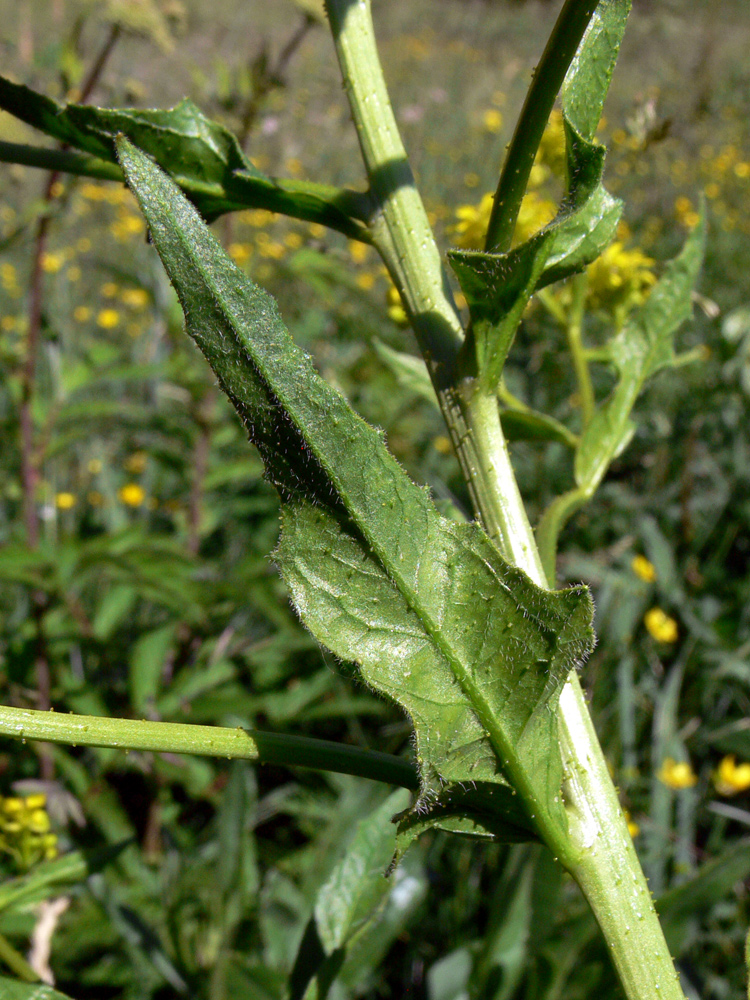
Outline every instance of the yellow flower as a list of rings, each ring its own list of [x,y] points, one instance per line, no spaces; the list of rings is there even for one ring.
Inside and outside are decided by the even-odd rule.
[[[90,505],[94,507],[101,506],[104,502],[104,496],[100,491],[96,490],[92,490],[87,493],[87,500]]]
[[[228,248],[228,253],[239,266],[247,262],[251,257],[253,250],[252,246],[246,243],[241,243],[233,242]]]
[[[659,607],[653,607],[648,611],[644,617],[644,622],[648,631],[657,642],[668,644],[676,642],[679,633],[677,622],[669,616]]]
[[[36,793],[23,798],[17,797],[0,798],[0,850],[11,855],[20,869],[27,870],[43,858],[52,859],[57,855],[57,838],[50,830],[50,820],[46,808],[46,799],[44,795]]]
[[[651,562],[643,555],[636,555],[631,562],[631,568],[637,577],[644,582],[649,583],[653,583],[656,579],[656,573],[655,568]]]
[[[361,271],[356,278],[356,283],[359,288],[366,291],[370,290],[375,286],[376,276],[370,271]]]
[[[97,316],[97,324],[104,329],[111,329],[118,325],[120,318],[119,311],[109,308],[100,311]]]
[[[114,282],[106,282],[100,289],[102,295],[106,298],[112,298],[118,295],[120,290],[118,285]]]
[[[501,113],[495,107],[485,111],[482,119],[484,130],[495,135],[501,131],[503,123],[503,118]]]
[[[75,245],[76,249],[79,253],[86,253],[91,250],[92,246],[92,242],[90,238],[86,237],[82,237],[77,240]]]
[[[713,778],[714,784],[718,793],[725,796],[735,795],[750,788],[750,763],[736,764],[734,755],[728,755],[723,758]]]
[[[408,322],[408,318],[402,302],[400,294],[394,285],[391,285],[387,292],[387,302],[388,306],[387,313],[390,319],[398,325],[406,325]]]
[[[81,268],[76,265],[72,265],[74,266],[69,267],[66,273],[67,279],[72,283],[79,281],[82,275]]]
[[[540,196],[536,191],[530,190],[524,197],[520,208],[513,240],[513,245],[519,245],[523,243],[549,223],[554,217],[556,213],[556,206],[551,200]]]
[[[450,439],[445,435],[438,435],[433,440],[433,445],[440,454],[449,455],[452,453],[452,445]]]
[[[640,832],[640,827],[638,823],[632,820],[630,812],[628,810],[624,810],[624,815],[626,820],[629,833],[632,838],[635,838]]]
[[[139,309],[145,308],[149,302],[149,294],[145,289],[139,288],[128,288],[123,290],[120,296],[121,301],[126,305],[132,308]]]
[[[138,483],[129,483],[119,489],[118,494],[119,499],[127,506],[134,507],[138,507],[143,504],[146,495],[144,490]]]
[[[79,305],[74,310],[73,317],[76,322],[85,322],[91,318],[91,310],[88,306]]]
[[[663,762],[657,776],[662,783],[671,788],[678,790],[692,787],[696,784],[698,779],[693,771],[689,762],[677,762],[671,757],[667,757]]]
[[[353,262],[357,264],[363,264],[367,259],[372,248],[367,244],[360,241],[350,240],[348,242],[348,248],[349,254]]]
[[[44,271],[50,273],[56,273],[61,269],[64,263],[64,255],[57,253],[46,252],[42,255],[41,262],[41,266]]]
[[[493,204],[493,194],[488,191],[477,205],[462,205],[457,208],[455,214],[457,221],[452,230],[457,236],[456,245],[464,249],[482,249]]]
[[[563,117],[561,111],[554,109],[551,114],[541,140],[536,159],[541,163],[549,167],[553,173],[559,176],[564,176],[566,168],[566,143]]]
[[[76,502],[76,496],[69,492],[60,492],[56,494],[55,503],[57,508],[61,510],[68,510],[75,506]]]
[[[655,262],[638,249],[626,250],[622,242],[618,240],[612,243],[597,260],[588,267],[588,303],[591,308],[608,312],[621,322],[628,310],[643,304],[656,280],[652,268]]]

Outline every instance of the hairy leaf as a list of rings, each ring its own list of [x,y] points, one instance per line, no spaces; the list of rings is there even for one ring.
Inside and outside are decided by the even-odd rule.
[[[143,154],[122,138],[118,143],[121,164],[147,218],[156,247],[181,300],[189,333],[201,348],[243,420],[282,499],[282,536],[277,556],[301,617],[319,640],[339,656],[356,662],[366,683],[394,699],[413,717],[422,788],[416,812],[435,806],[445,814],[470,791],[477,804],[476,827],[500,835],[508,825],[512,837],[528,836],[535,829],[560,829],[566,822],[560,796],[562,772],[554,708],[568,674],[591,648],[591,602],[585,587],[551,594],[538,588],[520,571],[508,565],[478,524],[457,524],[440,516],[425,490],[413,484],[387,450],[381,434],[361,420],[338,392],[321,379],[285,330],[273,300],[236,267],[171,181]]]
[[[0,107],[60,142],[106,161],[116,162],[113,138],[122,133],[155,159],[176,181],[209,222],[226,212],[249,207],[258,207],[329,226],[357,239],[368,239],[363,223],[367,208],[366,196],[304,181],[272,179],[256,169],[242,150],[235,136],[222,125],[207,117],[187,98],[171,109],[106,109],[71,103],[63,105],[23,85],[16,84],[0,76]]]

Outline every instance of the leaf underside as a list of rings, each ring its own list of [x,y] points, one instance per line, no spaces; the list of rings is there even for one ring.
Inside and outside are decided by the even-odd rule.
[[[565,828],[566,820],[560,797],[562,770],[554,712],[564,680],[592,647],[592,603],[585,587],[550,593],[537,588],[521,571],[508,565],[478,524],[458,524],[441,517],[425,490],[412,483],[386,448],[381,434],[356,415],[339,393],[321,379],[283,326],[274,301],[233,264],[187,200],[150,159],[122,138],[117,143],[121,166],[141,205],[157,249],[180,298],[188,331],[205,355],[260,452],[269,478],[282,500],[282,534],[276,556],[302,619],[320,642],[339,656],[356,663],[365,683],[396,701],[413,719],[421,788],[416,805],[402,817],[403,844],[429,821],[466,832],[514,840],[534,837],[536,826]]]

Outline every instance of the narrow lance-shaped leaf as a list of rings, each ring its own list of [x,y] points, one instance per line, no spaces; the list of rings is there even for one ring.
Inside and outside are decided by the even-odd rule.
[[[490,387],[497,383],[524,309],[534,291],[583,269],[592,262],[613,239],[622,211],[622,203],[607,192],[602,183],[606,149],[593,140],[619,50],[630,8],[630,0],[602,0],[593,16],[566,77],[561,96],[566,140],[568,188],[557,215],[550,224],[517,248],[504,253],[452,250],[447,255],[469,304],[473,329],[464,349],[474,355],[474,364],[481,379]]]
[[[226,212],[248,207],[259,207],[309,221],[317,222],[341,231],[353,238],[368,240],[364,222],[367,210],[366,195],[304,181],[272,179],[257,169],[243,151],[236,137],[221,124],[209,118],[187,98],[170,109],[106,109],[72,103],[63,105],[23,85],[14,83],[0,76],[0,107],[60,142],[105,161],[116,163],[113,137],[121,133],[154,158],[175,180],[209,222]],[[92,173],[97,176],[96,164],[91,164]],[[59,168],[66,169],[64,157]]]
[[[608,358],[618,372],[618,382],[608,397],[597,410],[581,437],[574,463],[576,487],[556,499],[545,512],[537,529],[537,540],[547,572],[552,573],[557,539],[566,522],[596,491],[611,463],[630,441],[635,429],[631,413],[646,380],[660,369],[680,363],[674,349],[674,337],[680,326],[692,315],[692,292],[702,263],[705,243],[705,218],[702,212],[700,221],[688,238],[680,254],[668,264],[662,277],[651,291],[647,300],[629,319],[607,347]]]
[[[237,269],[175,185],[143,154],[123,138],[118,141],[120,162],[146,216],[155,245],[180,296],[189,332],[201,348],[242,418],[282,499],[282,536],[277,556],[301,617],[319,641],[340,656],[357,663],[365,682],[400,703],[413,719],[422,787],[415,817],[434,810],[447,820],[458,811],[464,830],[524,839],[537,831],[559,833],[567,822],[560,796],[562,772],[555,717],[557,699],[568,674],[591,649],[591,602],[585,587],[554,593],[539,590],[523,573],[504,562],[493,543],[477,524],[460,524],[441,518],[425,490],[412,483],[385,447],[382,435],[357,416],[339,393],[320,378],[284,328],[273,300]]]

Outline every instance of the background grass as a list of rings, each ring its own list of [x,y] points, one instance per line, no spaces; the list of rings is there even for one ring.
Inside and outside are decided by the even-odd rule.
[[[120,186],[62,179],[44,259],[42,335],[32,389],[39,543],[29,547],[24,522],[18,418],[28,356],[29,281],[43,175],[5,165],[0,170],[0,434],[0,679],[7,704],[294,731],[409,754],[407,721],[352,680],[350,668],[323,654],[297,623],[269,557],[277,532],[277,503],[243,434],[182,331],[181,316],[130,197]],[[750,761],[749,571],[750,215],[750,14],[741,2],[637,2],[599,136],[610,145],[608,186],[626,200],[627,242],[663,262],[680,246],[702,193],[709,204],[709,247],[694,322],[680,334],[681,350],[704,345],[701,362],[659,376],[639,405],[637,435],[598,495],[565,531],[560,566],[563,579],[589,581],[596,599],[599,646],[582,674],[623,801],[640,829],[636,842],[656,895],[688,885],[693,904],[673,904],[668,924],[688,990],[704,998],[737,996],[743,987],[742,946],[748,911],[743,839],[750,821],[746,790],[729,799],[714,775],[728,753]],[[358,779],[173,757],[5,744],[0,761],[2,795],[43,788],[61,853],[126,844],[104,868],[89,856],[90,874],[48,890],[71,900],[52,937],[52,964],[59,986],[77,997],[282,997],[316,893],[347,846],[357,821],[382,802],[386,792]],[[577,891],[539,848],[484,845],[430,834],[411,851],[395,876],[389,902],[347,961],[331,997],[585,997],[617,995],[611,970]],[[165,5],[171,47],[152,30],[120,39],[91,100],[103,105],[170,105],[186,95],[235,130],[252,118],[247,149],[265,171],[360,187],[364,180],[330,41],[322,27],[308,31],[277,84],[257,96],[263,59],[272,64],[302,21],[292,2]],[[450,246],[457,206],[476,204],[494,182],[531,70],[558,9],[556,4],[379,0],[374,13],[398,118],[441,244]],[[248,211],[214,225],[237,261],[277,296],[293,335],[364,416],[386,430],[390,449],[443,504],[470,509],[436,410],[394,378],[372,341],[413,351],[410,335],[389,314],[388,282],[373,254],[316,228]],[[5,72],[58,98],[77,85],[121,10],[111,5],[0,3]],[[576,426],[575,389],[560,330],[538,309],[528,315],[510,359],[507,383],[522,399]],[[533,520],[571,477],[563,446],[517,444],[513,453]],[[25,952],[37,911],[21,904],[0,909],[0,933]],[[677,623],[676,637],[660,642],[643,622],[655,606]],[[7,116],[0,114],[0,138],[39,141]],[[664,781],[667,757],[690,765],[687,782]],[[592,314],[586,331],[592,345],[608,333],[604,319]],[[655,568],[651,582],[632,569],[639,553]],[[6,850],[4,876],[18,875],[18,861]],[[604,394],[611,376],[600,365],[595,386]],[[702,867],[718,857],[720,877]]]

